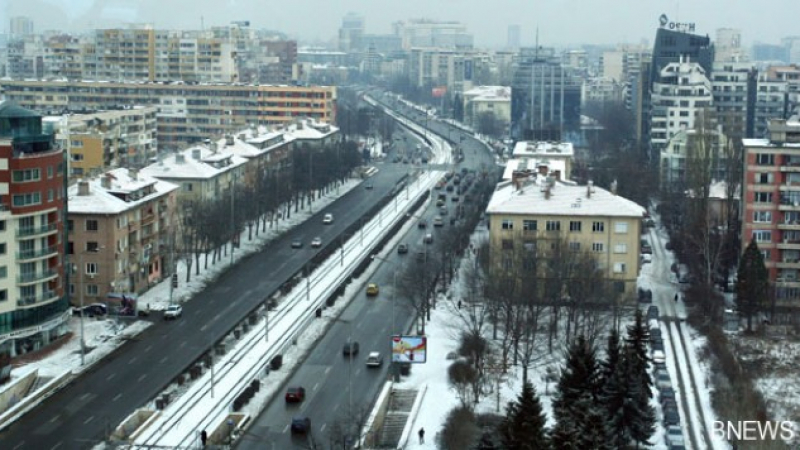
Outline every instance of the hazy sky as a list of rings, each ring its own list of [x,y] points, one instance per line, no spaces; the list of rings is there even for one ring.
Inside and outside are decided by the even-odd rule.
[[[329,40],[335,37],[343,16],[350,11],[364,15],[367,33],[389,33],[391,22],[419,17],[462,21],[475,36],[475,46],[503,46],[506,42],[508,24],[520,24],[522,45],[533,43],[538,25],[540,45],[639,43],[643,38],[652,43],[660,14],[666,13],[672,21],[696,23],[696,33],[714,36],[717,27],[740,28],[746,46],[755,41],[778,43],[781,37],[800,33],[797,22],[800,5],[796,0],[774,0],[765,4],[756,0],[685,0],[681,2],[660,0],[314,0],[0,0],[0,29],[8,29],[8,17],[24,14],[33,18],[35,30],[57,29],[72,30],[117,26],[125,22],[148,22],[159,28],[200,29],[202,15],[206,27],[226,24],[233,20],[250,20],[252,27],[275,29],[301,40]]]

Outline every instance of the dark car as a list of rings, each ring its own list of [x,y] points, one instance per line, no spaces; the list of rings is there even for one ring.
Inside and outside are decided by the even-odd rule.
[[[652,291],[649,289],[645,289],[639,288],[638,291],[638,299],[640,303],[652,303]]]
[[[102,316],[107,314],[108,310],[107,305],[100,303],[96,303],[85,306],[83,309],[83,315],[91,317],[98,316]],[[73,308],[73,315],[81,315],[81,308]]]
[[[397,252],[399,254],[404,254],[408,253],[408,248],[407,244],[402,243],[398,245]]]
[[[647,320],[655,320],[659,319],[659,310],[657,306],[650,306],[647,311]]]
[[[373,189],[374,186],[372,182],[367,182],[365,186],[366,189],[369,190]]]
[[[421,219],[418,223],[418,228],[423,229],[427,227],[427,223],[425,219]]]
[[[303,416],[296,416],[292,418],[291,427],[291,432],[298,434],[304,434],[310,431],[311,423],[310,418]]]
[[[302,387],[296,386],[298,387],[291,387],[287,389],[285,396],[285,403],[291,403],[302,402],[305,398],[305,389]]]
[[[656,327],[649,329],[650,338],[651,342],[653,340],[661,340],[662,338],[662,333],[660,328],[654,328]]]
[[[459,202],[459,197],[457,196],[453,196],[451,199],[452,202]]]
[[[670,407],[664,410],[664,424],[668,426],[671,425],[680,425],[680,417],[677,408]]]
[[[354,356],[358,354],[359,350],[359,343],[356,341],[351,341],[353,342],[348,342],[344,344],[343,349],[343,355],[348,356],[352,355]]]
[[[297,239],[296,239],[291,242],[291,247],[295,249],[298,249],[303,247],[303,244],[301,240]]]

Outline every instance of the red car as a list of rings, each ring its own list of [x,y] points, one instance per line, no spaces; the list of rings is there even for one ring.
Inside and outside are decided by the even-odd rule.
[[[286,403],[291,403],[302,402],[305,397],[305,389],[302,387],[289,387],[285,395],[285,399]]]

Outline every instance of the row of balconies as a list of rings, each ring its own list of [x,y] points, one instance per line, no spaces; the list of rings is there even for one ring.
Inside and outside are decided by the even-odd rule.
[[[17,284],[29,284],[41,282],[54,278],[58,276],[58,272],[53,269],[49,269],[38,272],[26,273],[21,274],[17,276]]]
[[[41,303],[43,303],[55,300],[58,296],[55,291],[44,291],[41,295],[35,296],[26,296],[22,297],[17,300],[17,306],[29,306]]]

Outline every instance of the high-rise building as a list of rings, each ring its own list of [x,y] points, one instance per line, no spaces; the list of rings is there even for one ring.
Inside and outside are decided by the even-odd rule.
[[[714,57],[714,62],[745,62],[749,60],[749,55],[746,49],[741,46],[741,30],[730,28],[721,28],[717,30],[716,39],[714,43],[715,52]]]
[[[733,139],[755,136],[754,124],[756,96],[756,86],[757,72],[752,64],[744,62],[718,61],[714,65],[713,73],[711,78],[713,95],[713,102],[718,122],[722,126],[722,130],[725,135]]]
[[[408,50],[419,47],[426,48],[461,49],[460,50],[472,49],[474,36],[467,32],[466,26],[457,21],[438,21],[426,19],[415,19],[407,22],[401,21],[393,24],[394,34],[401,37],[403,50]]]
[[[789,63],[789,55],[786,47],[779,45],[760,43],[754,43],[752,46],[752,60],[755,62],[768,62]]]
[[[509,25],[508,27],[507,44],[507,48],[512,49],[517,49],[520,47],[521,37],[521,30],[519,25],[515,24],[513,25]]]
[[[34,34],[34,24],[32,19],[28,17],[24,16],[17,16],[10,18],[10,22],[9,33],[12,37],[23,37],[30,36]]]
[[[362,45],[361,40],[364,33],[364,17],[358,14],[350,12],[343,17],[341,26],[339,30],[339,50],[345,52],[360,50]]]
[[[0,342],[11,343],[2,352],[8,351],[12,357],[40,349],[69,332],[68,321],[70,317],[69,300],[65,291],[64,259],[68,257],[65,248],[65,171],[64,150],[55,144],[53,133],[43,133],[41,117],[32,111],[24,109],[12,102],[0,102],[0,157],[4,162],[0,175],[0,188],[5,193],[0,200],[0,304]]]

